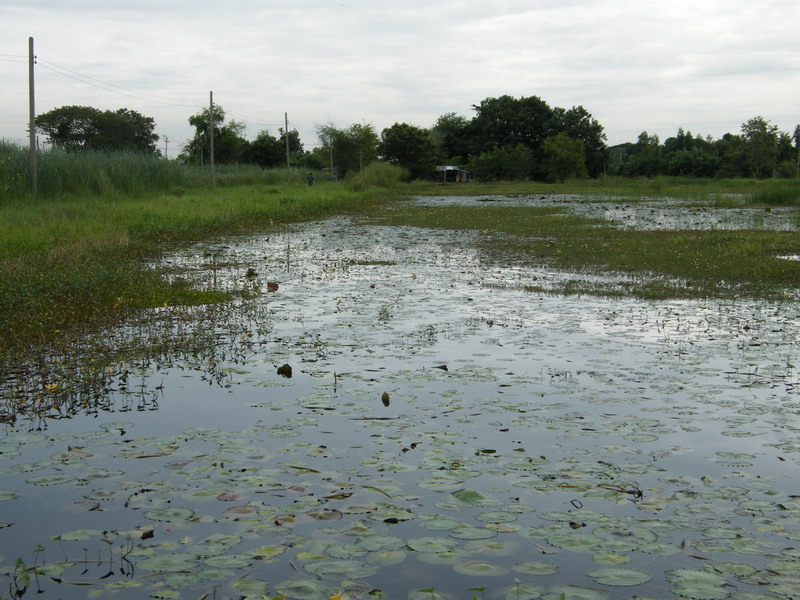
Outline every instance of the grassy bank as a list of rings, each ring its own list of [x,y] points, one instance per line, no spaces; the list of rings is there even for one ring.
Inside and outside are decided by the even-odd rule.
[[[111,323],[133,309],[149,306],[201,303],[223,299],[219,292],[193,290],[189,282],[180,281],[167,285],[159,273],[143,268],[143,258],[156,256],[162,242],[195,239],[213,235],[261,230],[359,208],[384,193],[373,185],[356,192],[346,185],[320,179],[313,187],[300,183],[233,185],[233,179],[243,174],[229,174],[228,186],[169,189],[167,193],[125,194],[118,190],[106,194],[62,194],[5,200],[0,207],[0,227],[5,232],[0,241],[0,348],[0,361],[10,359],[44,343],[57,343],[69,333]]]

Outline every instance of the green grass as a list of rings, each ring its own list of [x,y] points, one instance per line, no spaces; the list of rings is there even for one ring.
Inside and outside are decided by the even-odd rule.
[[[781,204],[800,207],[800,179],[770,179],[766,180],[744,179],[729,179],[721,180],[677,177],[631,178],[609,176],[594,180],[590,179],[577,179],[555,184],[535,182],[506,182],[439,185],[419,182],[415,184],[414,193],[421,195],[524,195],[547,194],[578,194],[592,196],[595,200],[605,197],[646,198],[669,197],[713,202],[719,205],[751,203]]]
[[[786,288],[796,288],[800,278],[800,261],[778,258],[784,254],[800,254],[800,233],[761,231],[645,231],[625,230],[604,226],[602,221],[559,214],[556,208],[484,206],[478,207],[426,207],[403,205],[372,215],[372,221],[381,224],[480,231],[482,245],[490,256],[500,261],[521,261],[527,264],[547,264],[556,268],[584,272],[588,270],[619,272],[634,275],[621,292],[620,287],[606,288],[588,283],[578,289],[564,288],[563,292],[623,293],[646,297],[671,298],[754,296],[781,296]]]
[[[606,201],[614,197],[649,198],[668,195],[719,204],[758,202],[767,205],[797,205],[798,180],[740,180],[718,181],[671,178],[578,180],[557,184],[526,182],[442,186],[420,182],[398,187],[408,176],[400,169],[377,163],[343,182],[331,182],[320,173],[313,188],[298,173],[290,182],[284,169],[265,170],[250,166],[218,166],[215,189],[210,188],[210,171],[156,158],[124,153],[72,154],[54,151],[39,154],[39,193],[33,197],[29,188],[26,151],[0,141],[0,359],[0,363],[44,344],[56,344],[76,332],[108,325],[142,307],[219,301],[229,297],[212,290],[194,290],[189,282],[166,283],[161,274],[143,267],[144,259],[157,256],[164,243],[262,230],[337,213],[363,211],[378,202],[383,222],[484,231],[485,247],[499,258],[541,262],[568,269],[597,268],[652,275],[626,293],[663,296],[722,295],[732,292],[766,293],[799,281],[798,262],[775,259],[776,252],[800,253],[796,235],[759,232],[624,232],[546,210],[501,207],[420,209],[402,203],[387,211],[389,197],[411,194],[491,195],[580,194],[588,201]],[[664,278],[680,278],[684,283],[681,289]]]
[[[0,227],[5,233],[0,240],[0,363],[45,343],[57,343],[69,333],[110,324],[134,310],[149,306],[202,303],[230,298],[217,292],[192,290],[185,282],[168,285],[160,274],[144,267],[144,258],[156,256],[164,242],[200,239],[207,236],[263,230],[362,207],[375,199],[375,190],[353,192],[338,183],[324,182],[309,188],[304,182],[194,189],[186,192],[124,196],[95,194],[84,198],[74,194],[11,200],[0,205]]]

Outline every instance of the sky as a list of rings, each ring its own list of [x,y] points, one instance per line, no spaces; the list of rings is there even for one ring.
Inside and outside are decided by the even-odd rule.
[[[297,129],[306,150],[319,145],[315,129],[321,125],[371,124],[378,133],[397,122],[431,128],[442,114],[455,113],[471,119],[476,105],[489,96],[540,97],[552,107],[582,106],[604,126],[608,145],[635,141],[642,130],[666,140],[680,129],[715,138],[740,131],[742,122],[759,115],[791,135],[800,118],[800,2],[793,0],[207,0],[0,0],[0,138],[26,144],[29,107],[28,40],[34,37],[36,114],[67,105],[132,109],[155,119],[160,149],[173,158],[194,132],[187,119],[209,105],[210,93],[229,118],[244,123],[248,140],[264,129],[276,136],[288,114],[289,129]]]

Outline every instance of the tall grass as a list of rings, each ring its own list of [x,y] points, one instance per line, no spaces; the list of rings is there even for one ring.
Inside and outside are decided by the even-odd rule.
[[[58,154],[50,156],[46,168],[75,171],[70,174],[57,174],[35,198],[27,191],[5,191],[0,209],[0,309],[0,363],[42,343],[55,343],[69,332],[114,321],[132,308],[221,299],[219,294],[191,293],[184,284],[168,286],[156,272],[145,269],[143,258],[158,254],[161,242],[195,239],[210,235],[261,230],[356,208],[372,201],[375,194],[371,188],[356,192],[321,177],[312,188],[299,177],[287,183],[286,171],[224,166],[218,170],[217,188],[209,188],[209,170],[190,169],[165,161],[116,156]]]
[[[166,160],[157,156],[130,152],[68,152],[57,149],[37,153],[37,196],[48,198],[75,195],[80,197],[95,196],[124,196],[139,195],[156,191],[170,191],[180,194],[188,189],[209,187],[211,180],[210,168],[186,164],[173,160]],[[0,202],[31,196],[31,187],[28,150],[0,139]],[[287,182],[286,168],[265,169],[252,165],[216,165],[215,170],[215,184],[221,187],[240,185],[277,184]]]

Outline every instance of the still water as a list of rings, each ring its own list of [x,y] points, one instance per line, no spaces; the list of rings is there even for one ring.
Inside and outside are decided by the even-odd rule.
[[[118,366],[103,392],[102,411],[88,404],[70,419],[22,419],[5,427],[0,445],[0,562],[7,597],[23,596],[23,570],[29,577],[26,593],[51,598],[328,598],[342,591],[342,598],[794,598],[800,588],[800,382],[796,366],[799,310],[796,302],[730,301],[655,302],[527,293],[524,287],[577,275],[488,261],[470,233],[379,227],[339,218],[293,227],[287,232],[201,243],[178,249],[165,260],[174,271],[222,288],[250,290],[256,295],[193,329],[193,312],[171,312],[185,336],[215,335],[217,352]],[[620,206],[621,220],[634,219]]]

